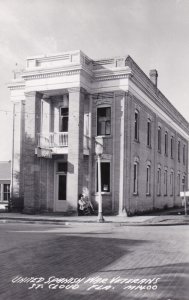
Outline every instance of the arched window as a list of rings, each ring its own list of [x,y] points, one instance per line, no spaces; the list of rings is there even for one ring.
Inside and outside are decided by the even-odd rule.
[[[168,133],[166,130],[165,135],[165,154],[167,157],[168,153]]]
[[[134,195],[138,194],[138,162],[134,162],[133,177],[133,194],[136,194]]]
[[[164,196],[167,196],[167,173],[168,173],[166,168],[164,171]]]
[[[162,127],[158,126],[158,151],[161,152],[161,128]]]
[[[162,168],[158,167],[157,174],[157,195],[160,196],[161,194],[161,169]]]
[[[138,110],[135,110],[135,114],[134,127],[134,138],[137,142],[139,139],[139,114]]]
[[[151,144],[151,121],[152,120],[148,119],[147,124],[147,146],[149,146],[150,148]]]
[[[174,138],[175,137],[171,136],[171,158],[175,157],[174,156]]]
[[[173,196],[174,190],[174,173],[175,172],[171,171],[170,176],[170,196]]]
[[[180,141],[178,141],[178,162],[180,162]]]
[[[149,165],[147,165],[146,174],[146,195],[150,195],[150,188],[151,186],[150,187],[151,183],[150,181],[151,177],[151,166]]]

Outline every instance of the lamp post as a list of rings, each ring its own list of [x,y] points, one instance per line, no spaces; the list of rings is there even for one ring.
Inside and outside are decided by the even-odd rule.
[[[103,138],[101,137],[96,137],[95,142],[95,151],[97,156],[98,168],[98,213],[97,222],[102,223],[104,222],[104,220],[102,212],[102,202],[101,185],[101,157],[103,153]]]

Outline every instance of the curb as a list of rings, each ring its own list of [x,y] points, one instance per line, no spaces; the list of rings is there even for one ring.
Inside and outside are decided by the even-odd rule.
[[[39,219],[33,218],[35,219],[19,218],[0,218],[0,224],[13,223],[40,224],[65,225],[78,224],[87,224],[85,223],[92,224],[113,224],[119,226],[168,226],[185,225],[189,225],[189,220],[183,220],[183,222],[179,221],[175,222],[172,222],[167,220],[163,220],[158,222],[151,222],[153,223],[147,222],[122,222],[106,221],[103,223],[98,223],[97,221],[83,220],[80,221],[76,220],[58,220],[54,219],[50,220]]]

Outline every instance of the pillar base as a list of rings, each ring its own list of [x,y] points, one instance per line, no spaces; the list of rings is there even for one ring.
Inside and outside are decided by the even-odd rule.
[[[123,217],[128,217],[127,213],[125,209],[125,207],[121,212],[120,210],[118,216]]]
[[[105,221],[103,217],[102,213],[98,213],[97,222],[99,223],[103,223]]]

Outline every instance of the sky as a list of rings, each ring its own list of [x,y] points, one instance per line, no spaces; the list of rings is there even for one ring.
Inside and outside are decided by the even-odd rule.
[[[158,81],[158,87],[185,118],[189,121],[189,13],[189,0],[183,0],[31,0],[0,0],[0,146],[0,161],[11,159],[12,123],[12,104],[10,100],[10,93],[6,85],[12,80],[14,68],[23,69],[28,56],[56,53],[79,49],[93,59],[125,55],[129,54],[148,76],[150,69],[157,69],[159,74]]]

